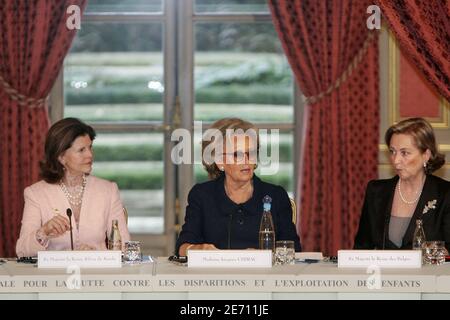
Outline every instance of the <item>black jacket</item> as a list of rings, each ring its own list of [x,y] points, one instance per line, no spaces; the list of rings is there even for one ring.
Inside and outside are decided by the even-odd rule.
[[[287,193],[282,187],[263,182],[257,177],[253,176],[253,196],[246,203],[236,204],[227,197],[224,187],[224,174],[220,178],[195,185],[191,190],[188,196],[188,204],[186,210],[185,221],[176,244],[176,254],[183,243],[210,243],[221,249],[236,249],[259,248],[259,229],[263,208],[262,198],[268,194],[272,199],[271,211],[275,230],[275,240],[294,240],[296,252],[301,250],[299,238],[292,220],[292,213],[290,201]]]
[[[450,182],[432,175],[427,175],[423,190],[409,225],[405,233],[401,247],[399,248],[389,240],[388,232],[394,193],[396,185],[398,181],[398,176],[384,180],[373,180],[368,183],[358,231],[355,240],[354,249],[412,249],[412,241],[417,219],[422,219],[425,236],[428,241],[435,240],[444,240],[447,250],[450,248]],[[436,208],[423,213],[425,207],[429,202],[436,199]]]

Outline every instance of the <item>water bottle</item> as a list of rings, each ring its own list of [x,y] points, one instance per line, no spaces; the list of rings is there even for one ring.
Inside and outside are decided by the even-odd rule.
[[[112,226],[110,235],[108,243],[108,249],[111,250],[122,250],[122,246],[121,237],[119,230],[118,224],[118,220],[114,219],[113,221],[112,219]]]
[[[421,219],[417,219],[416,222],[416,227],[414,232],[412,245],[412,249],[417,250],[422,250],[423,248],[424,242],[425,244],[426,239]]]
[[[270,250],[274,252],[275,248],[275,232],[271,212],[271,204],[272,200],[267,194],[263,199],[263,214],[261,220],[259,232],[259,249]]]

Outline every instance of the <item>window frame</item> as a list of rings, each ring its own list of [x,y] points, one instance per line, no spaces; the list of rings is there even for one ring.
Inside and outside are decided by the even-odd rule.
[[[91,124],[97,132],[160,132],[164,133],[164,220],[164,233],[159,235],[151,234],[133,234],[133,238],[144,242],[144,250],[155,250],[155,246],[161,249],[162,254],[171,254],[175,245],[175,235],[184,220],[184,209],[187,204],[187,196],[194,182],[194,165],[181,164],[177,166],[171,163],[170,152],[175,143],[170,140],[170,132],[178,127],[187,128],[191,131],[191,145],[193,149],[194,111],[194,64],[195,44],[194,25],[198,22],[218,22],[247,23],[268,22],[272,21],[270,13],[222,13],[194,12],[195,6],[195,0],[162,0],[162,12],[156,13],[98,13],[86,12],[82,18],[82,28],[84,22],[100,22],[143,23],[158,22],[162,24],[163,32],[164,95],[163,100],[164,118],[162,123],[152,121],[101,123]],[[293,132],[294,195],[296,195],[299,172],[298,160],[302,155],[302,140],[297,138],[304,136],[304,106],[301,92],[295,84],[295,77],[293,83],[293,98],[294,118],[293,123],[285,123],[269,122],[256,124],[258,128],[273,129],[278,129],[282,132]],[[63,118],[64,112],[64,68],[62,68],[52,89],[49,99],[49,114],[52,123]],[[212,123],[203,123],[205,130]],[[148,243],[152,243],[152,247],[145,248]]]

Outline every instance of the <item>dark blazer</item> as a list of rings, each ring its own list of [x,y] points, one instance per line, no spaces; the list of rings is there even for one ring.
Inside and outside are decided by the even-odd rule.
[[[253,196],[245,203],[237,204],[230,200],[226,194],[224,186],[224,175],[222,174],[218,179],[194,185],[188,196],[188,204],[186,210],[185,221],[176,244],[176,254],[183,243],[210,243],[221,249],[236,249],[259,248],[259,229],[263,208],[262,198],[268,194],[272,199],[271,211],[275,230],[275,240],[294,240],[296,251],[301,251],[299,238],[292,220],[292,210],[288,195],[282,187],[263,182],[257,177],[253,176]]]
[[[396,176],[390,179],[370,181],[367,186],[359,227],[355,240],[354,249],[412,249],[412,241],[417,219],[422,219],[426,240],[444,240],[448,251],[450,247],[450,182],[432,175],[427,175],[424,185],[423,190],[409,225],[405,233],[401,247],[399,248],[389,240],[388,232],[394,193],[399,178]],[[423,213],[425,207],[431,200],[436,200],[436,208]]]

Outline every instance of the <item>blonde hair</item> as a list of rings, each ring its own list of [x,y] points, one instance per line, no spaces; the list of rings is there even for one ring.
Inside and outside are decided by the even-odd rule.
[[[249,129],[253,129],[258,132],[257,128],[250,122],[243,120],[239,118],[223,118],[218,120],[211,125],[211,129],[215,129],[219,130],[224,142],[227,134],[227,129],[237,130],[241,129],[245,132]],[[214,179],[220,176],[222,172],[218,167],[216,163],[214,162],[210,164],[205,161],[204,152],[206,147],[213,143],[213,140],[206,140],[202,139],[202,162],[203,166],[207,172],[210,179]],[[259,137],[257,134],[257,154],[259,154]]]

